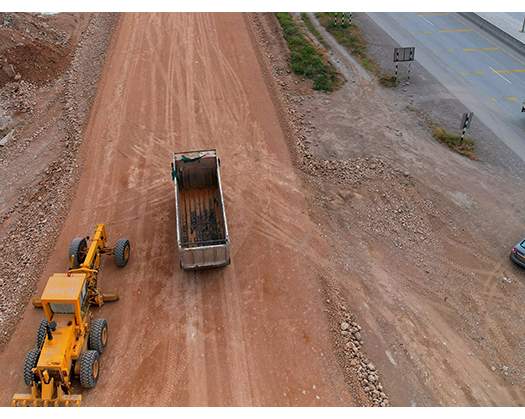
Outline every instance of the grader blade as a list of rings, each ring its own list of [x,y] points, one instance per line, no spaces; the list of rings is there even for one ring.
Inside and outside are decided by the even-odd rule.
[[[119,298],[118,294],[114,293],[104,293],[102,294],[103,302],[113,302],[118,300]]]
[[[35,296],[32,300],[32,303],[35,308],[42,308],[42,302],[40,298],[36,297]]]
[[[12,397],[11,407],[80,407],[81,403],[82,397],[81,395],[61,395],[61,396],[51,400],[43,400],[39,398],[34,398],[32,394],[27,394],[17,393]]]

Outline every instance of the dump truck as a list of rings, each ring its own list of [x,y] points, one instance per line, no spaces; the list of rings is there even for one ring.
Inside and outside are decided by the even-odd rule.
[[[174,153],[172,165],[172,178],[174,183],[176,214],[176,225],[180,267],[185,270],[211,268],[225,266],[230,263],[230,246],[221,181],[220,168],[220,161],[217,156],[216,150],[199,150]]]
[[[107,247],[107,236],[104,224],[98,224],[88,247],[89,237],[79,237],[72,240],[69,250],[70,267],[66,273],[56,273],[49,278],[41,297],[33,300],[33,306],[43,309],[44,316],[37,331],[35,346],[26,355],[23,368],[24,383],[31,388],[31,393],[13,395],[12,406],[80,406],[82,395],[72,394],[73,384],[73,377],[79,377],[80,385],[87,389],[95,387],[99,376],[100,368],[99,359],[108,342],[108,325],[105,319],[94,319],[90,309],[93,305],[101,307],[105,302],[118,300],[117,294],[103,294],[98,287],[97,278],[103,255],[113,255],[116,265],[120,267],[126,266],[130,255],[130,244],[128,239],[119,239],[113,247]]]

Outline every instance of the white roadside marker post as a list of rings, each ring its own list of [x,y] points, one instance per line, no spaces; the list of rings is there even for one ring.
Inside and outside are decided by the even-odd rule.
[[[472,121],[473,116],[473,112],[468,112],[463,114],[461,126],[462,132],[460,139],[460,143],[463,143],[466,132],[468,128],[469,128]]]

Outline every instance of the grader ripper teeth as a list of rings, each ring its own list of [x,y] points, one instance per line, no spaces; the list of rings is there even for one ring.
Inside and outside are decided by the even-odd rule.
[[[12,402],[12,407],[80,407],[82,398],[81,395],[70,395],[64,394],[63,390],[59,387],[56,398],[48,400],[42,400],[34,390],[31,394],[14,394]]]
[[[97,277],[101,264],[102,255],[113,255],[117,266],[123,267],[127,264],[130,253],[130,242],[126,239],[119,239],[113,248],[107,247],[107,237],[104,224],[98,224],[95,233],[88,246],[89,237],[72,239],[69,251],[70,269],[64,274],[54,274],[49,279],[41,297],[33,300],[33,305],[43,309],[44,315],[37,332],[36,346],[26,354],[23,373],[25,384],[31,388],[31,392],[26,394],[16,393],[12,399],[12,406],[80,406],[82,396],[72,394],[72,378],[78,375],[82,388],[94,388],[97,382],[100,368],[99,359],[107,344],[108,334],[108,325],[105,319],[94,319],[90,310],[91,305],[101,306],[105,302],[118,300],[117,294],[102,294],[98,287]]]

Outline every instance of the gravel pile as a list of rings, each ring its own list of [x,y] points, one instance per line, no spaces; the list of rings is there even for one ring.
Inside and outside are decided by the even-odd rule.
[[[19,82],[15,82],[7,83],[0,91],[0,100],[5,111],[11,113],[21,113],[28,114],[32,113],[35,102],[35,97],[37,90],[33,84],[24,80],[20,80]]]
[[[65,31],[59,30],[48,23],[49,16],[36,13],[0,13],[0,29],[10,29],[15,30],[27,40],[35,40],[48,42],[60,46],[65,46],[68,42],[71,36]]]
[[[415,264],[429,273],[432,269],[428,264],[428,254],[440,251],[442,246],[434,233],[433,220],[448,220],[451,231],[458,230],[451,217],[443,213],[444,209],[435,206],[433,199],[420,191],[415,179],[408,172],[395,168],[388,162],[380,158],[358,158],[340,161],[319,160],[305,154],[304,169],[308,174],[330,180],[331,184],[340,185],[338,195],[352,214],[352,225],[358,230],[404,252],[405,256],[411,258]],[[332,204],[333,198],[327,195],[320,195],[319,200],[328,206]]]
[[[67,214],[74,184],[79,176],[78,149],[82,141],[82,130],[87,119],[106,52],[117,17],[113,14],[94,14],[77,47],[70,67],[58,83],[63,83],[64,93],[63,111],[56,121],[49,122],[59,126],[61,149],[55,160],[37,175],[35,183],[21,192],[18,201],[5,213],[0,221],[5,230],[0,243],[0,316],[0,345],[4,345],[8,340],[29,299],[35,288],[48,255],[59,233],[63,220]],[[14,94],[7,103],[15,104],[17,97],[25,107],[26,97],[31,97],[32,87],[21,81],[17,89],[9,87]],[[21,152],[31,141],[30,137],[19,141],[1,156],[0,164],[8,164],[9,153]],[[33,133],[33,137],[45,133],[47,127],[41,126]],[[16,223],[10,223],[9,217],[16,211]]]
[[[340,323],[340,333],[347,361],[345,367],[356,371],[364,391],[375,406],[379,406],[384,407],[389,406],[389,400],[380,381],[379,374],[375,366],[363,353],[361,348],[363,344],[363,338],[361,334],[361,328],[348,312],[343,311],[343,319]]]

